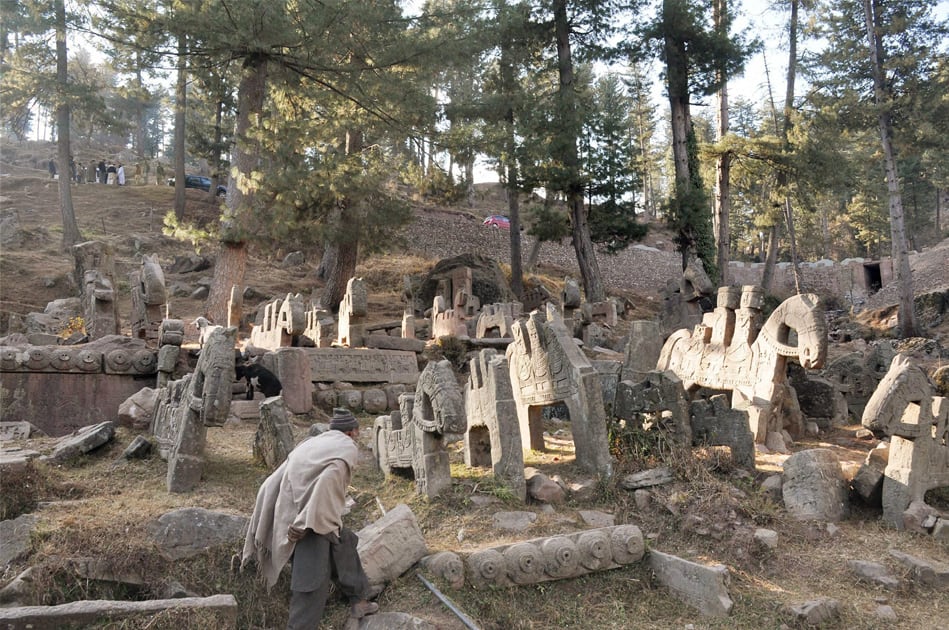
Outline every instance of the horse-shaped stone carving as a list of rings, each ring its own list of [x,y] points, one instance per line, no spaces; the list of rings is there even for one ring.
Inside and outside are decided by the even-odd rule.
[[[936,396],[934,386],[921,367],[913,364],[909,358],[898,354],[892,361],[888,371],[877,387],[867,404],[862,419],[863,426],[876,432],[890,436],[889,456],[883,479],[883,519],[900,529],[905,526],[903,513],[914,502],[923,502],[927,490],[949,485],[949,398]]]
[[[693,331],[681,329],[672,334],[664,344],[657,366],[657,370],[670,370],[680,378],[688,391],[694,391],[701,387],[732,391],[732,408],[748,408],[750,428],[755,435],[756,442],[764,442],[769,430],[769,422],[773,411],[788,395],[786,368],[788,357],[795,357],[805,369],[817,369],[823,366],[827,350],[827,336],[823,309],[816,294],[802,294],[786,299],[771,315],[759,331],[760,311],[762,291],[759,287],[747,286],[742,289],[739,309],[737,287],[725,287],[719,290],[718,305]],[[780,431],[783,427],[777,426],[770,429]]]

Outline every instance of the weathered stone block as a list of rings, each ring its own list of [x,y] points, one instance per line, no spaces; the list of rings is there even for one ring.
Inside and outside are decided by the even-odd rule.
[[[104,422],[79,429],[75,434],[65,437],[58,442],[50,457],[53,462],[62,463],[74,459],[95,449],[111,441],[115,433],[115,424],[111,422]]]
[[[255,459],[259,460],[273,472],[285,460],[295,444],[292,428],[282,396],[268,398],[260,403],[260,417],[254,441],[253,450]]]
[[[707,616],[727,616],[731,611],[733,604],[727,589],[729,578],[728,569],[723,565],[706,566],[651,549],[648,555],[648,562],[660,583],[667,587],[681,600]]]
[[[381,592],[385,585],[399,576],[410,568],[428,553],[425,541],[414,515],[409,507],[403,504],[399,504],[380,519],[356,532],[359,539],[357,549],[369,582],[372,596]]]
[[[164,514],[148,524],[147,529],[150,537],[158,547],[163,557],[171,561],[194,557],[213,547],[242,540],[248,523],[248,517],[211,511],[201,508],[181,508]]]
[[[36,525],[38,517],[32,514],[23,514],[14,519],[0,521],[0,569],[5,569],[9,564],[30,551],[31,547],[31,534]]]
[[[201,621],[218,627],[235,627],[237,622],[237,602],[233,595],[221,594],[207,597],[136,601],[123,601],[101,600],[78,601],[55,606],[32,606],[8,608],[0,608],[0,626],[7,628],[30,628],[38,630],[51,630],[68,627],[90,627],[107,622],[115,623],[120,620],[130,620],[146,626],[148,621],[161,614],[163,620],[171,621],[178,618],[184,625],[192,614],[200,614]]]
[[[784,483],[782,489],[785,506],[794,518],[804,520],[839,521],[847,515],[849,508],[846,483],[843,478],[838,459],[830,449],[811,449],[795,453],[784,462]]]

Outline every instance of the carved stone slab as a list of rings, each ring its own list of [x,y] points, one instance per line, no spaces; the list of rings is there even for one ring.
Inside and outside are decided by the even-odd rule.
[[[546,538],[542,538],[482,549],[468,555],[465,561],[467,581],[474,587],[523,585],[581,576],[592,572],[612,569],[641,560],[644,554],[644,545],[642,532],[636,525],[626,525],[593,529]]]
[[[415,352],[364,349],[330,348],[307,348],[305,351],[311,362],[311,377],[314,382],[331,382],[342,381],[358,383],[398,383],[414,385],[418,381],[419,373]]]

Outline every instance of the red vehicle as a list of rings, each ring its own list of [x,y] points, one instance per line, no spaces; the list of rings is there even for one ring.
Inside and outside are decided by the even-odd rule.
[[[510,229],[510,222],[507,216],[500,215],[490,215],[483,220],[483,226],[492,226],[497,228]]]

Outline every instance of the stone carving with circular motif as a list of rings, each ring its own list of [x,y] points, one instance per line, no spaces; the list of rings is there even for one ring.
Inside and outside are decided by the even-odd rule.
[[[579,567],[579,552],[574,541],[569,538],[561,536],[557,536],[544,540],[541,544],[541,548],[546,564],[546,573],[555,578],[564,578],[571,577],[577,574]]]
[[[140,374],[151,374],[157,371],[157,354],[151,350],[145,349],[141,349],[134,352],[132,359],[133,370]]]
[[[60,348],[53,351],[50,358],[50,365],[55,369],[61,371],[69,371],[74,365],[74,355],[70,348]]]
[[[613,558],[613,561],[617,564],[623,565],[638,561],[643,558],[645,550],[643,536],[641,531],[638,526],[628,524],[615,527],[610,534]]]
[[[48,348],[39,346],[34,346],[24,351],[21,357],[22,365],[30,370],[41,370],[49,366],[51,358],[51,354]]]
[[[577,540],[577,544],[580,554],[580,562],[587,569],[593,571],[605,568],[611,564],[613,555],[612,552],[610,539],[606,532],[602,530],[593,530],[582,533]]]
[[[449,584],[454,589],[460,588],[464,585],[465,577],[464,563],[456,553],[449,551],[443,551],[423,558],[421,562],[423,568],[438,578],[443,580]]]
[[[86,348],[79,350],[75,361],[75,365],[80,371],[87,372],[96,372],[101,371],[103,363],[102,352]]]
[[[514,544],[507,548],[503,553],[507,566],[507,572],[510,579],[516,584],[526,584],[535,583],[542,579],[545,571],[545,559],[539,547],[528,542]]]
[[[130,352],[123,348],[117,348],[107,352],[105,356],[105,365],[107,373],[127,373],[132,371],[132,364],[133,360]]]
[[[0,370],[7,372],[17,370],[20,366],[19,357],[21,349],[14,347],[7,346],[0,348]]]
[[[485,585],[496,584],[502,578],[506,576],[506,562],[504,556],[498,551],[494,549],[485,549],[476,552],[469,556],[467,564],[471,582],[476,585]]]

